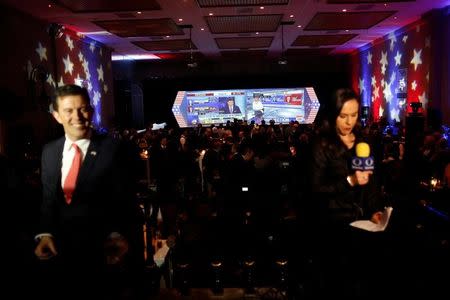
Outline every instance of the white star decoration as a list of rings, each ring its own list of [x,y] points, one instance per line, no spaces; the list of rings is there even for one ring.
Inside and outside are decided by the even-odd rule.
[[[403,43],[406,43],[408,38],[408,35],[404,35],[402,39]]]
[[[361,79],[360,77],[359,81],[359,85],[360,95],[362,95],[362,94],[365,89],[364,83],[364,79]]]
[[[368,52],[367,57],[367,64],[372,64],[372,56],[371,52]]]
[[[380,104],[379,109],[379,117],[382,117],[384,112],[384,110],[382,106]]]
[[[427,107],[428,101],[428,99],[427,99],[425,91],[422,93],[423,94],[418,96],[420,102],[422,103],[422,107],[425,107],[423,108]]]
[[[374,88],[376,85],[376,79],[374,75],[373,75],[371,79],[371,84]]]
[[[375,86],[373,90],[373,94],[372,101],[373,101],[379,98],[379,88],[381,87]]]
[[[393,81],[394,82],[396,78],[396,73],[394,72],[392,72],[390,79],[390,83],[391,85]]]
[[[395,66],[400,65],[401,65],[401,58],[402,56],[398,50],[397,53],[395,57],[394,56],[395,62]]]
[[[417,86],[417,84],[415,80],[411,83],[411,88],[414,92],[416,90]]]
[[[92,84],[89,80],[87,83],[87,87],[88,91],[92,91]]]
[[[91,75],[89,69],[89,62],[86,60],[84,60],[82,64],[86,77],[86,80],[90,81],[91,77]]]
[[[70,73],[71,76],[72,74],[74,65],[71,61],[68,53],[66,58],[63,58],[64,67],[65,67],[64,73]]]
[[[101,64],[99,68],[97,68],[98,76],[98,81],[103,81],[104,83],[104,75],[102,66]]]
[[[380,62],[381,66],[381,72],[384,76],[386,69],[386,65],[388,65],[387,54],[387,52],[382,51],[382,56],[379,62]]]
[[[45,47],[44,48],[40,42],[38,44],[38,48],[36,48],[36,52],[38,53],[40,60],[40,61],[47,60],[47,52],[46,54],[47,49]]]
[[[390,40],[390,50],[393,51],[395,44],[395,43],[397,40],[397,38],[393,32],[392,31],[389,35],[388,39]]]
[[[88,60],[84,60],[82,63],[83,68],[85,72],[85,73],[89,71],[89,62]]]
[[[90,52],[94,52],[95,48],[95,43],[94,42],[90,42],[90,44],[89,49],[92,51]]]
[[[390,112],[391,120],[396,120],[398,122],[400,121],[399,114],[399,110],[396,108],[392,108]]]
[[[53,78],[51,72],[48,76],[46,81],[50,86],[55,87],[55,82]]]
[[[83,63],[84,59],[83,53],[80,51],[78,55],[78,56],[80,63]]]
[[[416,71],[419,64],[422,64],[421,55],[422,49],[421,49],[418,51],[417,52],[415,48],[413,51],[413,58],[410,63],[414,65],[414,70]]]
[[[384,65],[388,65],[387,54],[387,52],[382,51],[382,56],[379,62],[380,62],[380,64]]]
[[[58,83],[58,86],[63,86],[64,84],[64,82],[62,77],[61,75],[60,80]]]
[[[97,106],[100,101],[101,95],[98,91],[94,91],[93,101],[93,105],[96,106]]]
[[[390,103],[393,97],[391,90],[391,86],[392,82],[385,84],[385,88],[383,90],[384,97],[386,101],[386,103]]]
[[[68,34],[67,36],[66,34],[66,38],[65,40],[68,47],[71,51],[72,51],[74,47],[73,42],[73,41]]]

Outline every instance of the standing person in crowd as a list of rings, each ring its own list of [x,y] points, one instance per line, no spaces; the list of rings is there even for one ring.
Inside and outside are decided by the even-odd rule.
[[[255,116],[255,122],[258,124],[260,124],[263,118],[264,111],[264,107],[262,102],[261,100],[262,94],[260,93],[254,93],[253,96],[252,108],[254,112]]]
[[[355,150],[356,146],[361,140],[359,133],[359,115],[360,103],[356,94],[350,89],[338,89],[334,94],[330,104],[328,118],[323,125],[321,134],[313,145],[311,178],[314,203],[314,209],[319,212],[314,221],[318,221],[317,226],[320,230],[316,236],[319,240],[318,249],[324,286],[324,292],[329,295],[360,296],[366,289],[359,280],[376,272],[380,265],[376,264],[377,252],[379,245],[376,234],[351,227],[350,223],[358,219],[369,219],[376,223],[380,223],[383,205],[373,171],[365,171],[353,170],[351,166],[351,159],[356,156]]]
[[[36,256],[42,261],[48,260],[55,269],[55,278],[44,278],[43,288],[49,288],[48,284],[54,284],[55,297],[67,299],[71,297],[86,297],[92,294],[91,290],[98,291],[104,296],[100,282],[110,281],[109,291],[116,287],[112,281],[121,276],[106,277],[113,271],[115,275],[130,271],[136,271],[139,264],[139,243],[137,210],[135,206],[133,190],[134,186],[132,168],[135,158],[129,150],[128,145],[112,138],[96,134],[91,125],[93,111],[87,89],[74,85],[66,85],[56,89],[56,96],[52,104],[54,119],[63,126],[66,135],[44,146],[41,161],[41,177],[43,189],[43,197],[41,209],[40,227],[36,239],[38,243],[35,249]]]

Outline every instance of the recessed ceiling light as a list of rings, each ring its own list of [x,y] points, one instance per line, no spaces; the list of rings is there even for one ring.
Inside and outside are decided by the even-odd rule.
[[[179,18],[178,21],[181,22],[184,20],[181,18]]]
[[[142,14],[142,12],[141,11],[137,11],[137,14]]]
[[[106,31],[93,31],[91,32],[78,32],[79,34],[84,35],[113,35],[110,32]]]
[[[170,38],[170,35],[166,35],[166,38]]]
[[[161,59],[161,58],[153,54],[136,54],[128,55],[112,54],[112,58],[111,56],[112,61],[129,60],[146,60],[157,59]]]
[[[299,28],[300,28],[303,26],[301,25],[296,26]]]
[[[52,5],[50,4],[47,5],[49,6],[47,7],[52,8]]]
[[[342,9],[342,12],[347,12],[347,9]]]
[[[295,16],[292,14],[288,17],[293,18]]]
[[[397,19],[397,16],[394,16],[394,19]]]
[[[202,31],[204,31],[204,28],[199,29]]]
[[[260,9],[263,10],[264,8],[264,6],[261,6]]]
[[[259,32],[254,33],[257,35],[259,35]]]
[[[213,16],[214,15],[211,11],[209,14],[209,16]]]
[[[348,28],[346,31],[345,29],[345,32],[349,32]]]
[[[197,62],[191,62],[187,63],[187,66],[190,68],[194,68],[198,67],[198,66]]]

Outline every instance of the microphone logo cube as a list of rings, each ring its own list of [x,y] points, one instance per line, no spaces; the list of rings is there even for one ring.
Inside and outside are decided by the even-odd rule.
[[[352,169],[355,170],[359,170],[363,171],[372,170],[374,169],[374,161],[373,157],[369,156],[367,157],[354,157],[352,160]]]

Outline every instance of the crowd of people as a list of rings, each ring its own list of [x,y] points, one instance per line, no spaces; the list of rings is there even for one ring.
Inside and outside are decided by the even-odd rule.
[[[36,242],[35,254],[39,261],[56,261],[55,273],[76,281],[74,276],[82,270],[90,275],[83,278],[86,289],[58,289],[57,297],[70,290],[70,296],[78,296],[92,287],[93,278],[107,274],[112,278],[134,278],[143,268],[141,223],[145,214],[137,198],[138,194],[147,193],[154,214],[160,211],[164,220],[163,234],[177,236],[187,247],[183,248],[185,258],[196,250],[189,249],[188,227],[183,227],[205,206],[209,218],[228,220],[225,228],[209,227],[212,252],[209,257],[222,255],[235,236],[245,246],[238,257],[258,256],[258,236],[272,231],[284,220],[295,218],[300,237],[308,243],[302,250],[303,257],[314,258],[320,276],[315,282],[326,295],[360,296],[373,293],[379,283],[374,275],[362,283],[359,274],[365,270],[378,268],[385,244],[379,237],[352,228],[347,224],[356,219],[369,219],[376,223],[380,222],[381,212],[386,205],[397,206],[396,199],[414,195],[414,189],[404,191],[409,179],[408,154],[415,150],[416,175],[424,182],[432,177],[438,180],[444,189],[448,189],[449,144],[441,131],[426,132],[422,148],[405,151],[404,129],[379,122],[363,126],[360,122],[360,103],[357,95],[350,89],[338,89],[330,100],[328,113],[323,117],[323,124],[301,124],[294,122],[284,125],[262,120],[260,125],[253,121],[238,120],[224,124],[189,128],[169,128],[139,131],[133,129],[113,130],[106,134],[97,134],[91,127],[92,113],[89,96],[83,88],[68,85],[58,88],[53,105],[53,117],[64,127],[64,136],[43,147],[40,174],[42,183],[34,189],[42,191],[40,220],[33,221],[29,237]],[[373,170],[355,170],[351,165],[352,157],[357,156],[356,145],[363,141],[371,145],[375,165]],[[296,255],[294,248],[286,250],[288,256]],[[12,177],[8,177],[6,189],[10,189]],[[64,279],[62,286],[70,287]]]

